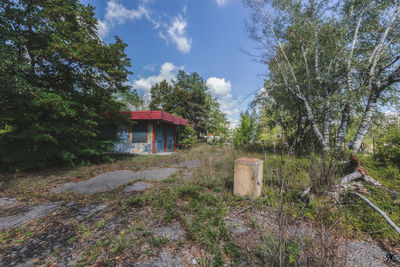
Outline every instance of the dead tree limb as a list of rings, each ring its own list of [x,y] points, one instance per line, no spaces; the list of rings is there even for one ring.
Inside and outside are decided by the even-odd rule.
[[[362,195],[356,192],[351,192],[356,195],[364,201],[381,215],[389,224],[400,236],[400,229],[385,213],[380,209],[376,206],[369,200]]]
[[[363,177],[362,173],[358,170],[354,172],[343,177],[340,182],[341,185],[350,183],[352,181]]]
[[[376,186],[382,186],[382,184],[381,184],[375,180],[371,177],[367,175],[364,175],[363,178],[365,181],[370,183]]]
[[[363,175],[361,171],[357,170],[357,171],[347,175],[341,179],[340,184],[343,185],[347,184],[357,179],[362,179],[367,182],[371,183],[376,186],[382,186],[381,184],[371,177],[367,175]]]

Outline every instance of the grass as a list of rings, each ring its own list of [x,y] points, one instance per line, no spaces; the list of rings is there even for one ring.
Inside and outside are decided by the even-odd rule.
[[[318,233],[333,233],[344,238],[350,233],[352,237],[361,237],[370,236],[375,239],[397,244],[396,236],[380,216],[364,203],[348,194],[341,197],[341,206],[333,204],[330,198],[321,194],[305,203],[299,200],[299,193],[312,183],[319,183],[315,178],[325,170],[317,155],[305,157],[297,157],[287,154],[276,155],[255,153],[227,148],[201,146],[188,151],[178,153],[168,156],[146,156],[124,157],[117,159],[112,163],[75,167],[71,169],[52,169],[27,173],[25,172],[12,174],[12,178],[3,177],[0,186],[0,195],[14,196],[24,201],[35,203],[51,201],[73,201],[81,203],[106,203],[110,208],[104,216],[95,221],[76,224],[77,235],[67,242],[72,246],[86,241],[80,252],[84,255],[80,263],[111,265],[116,265],[118,260],[127,257],[134,260],[140,260],[156,256],[165,248],[187,249],[188,246],[193,248],[196,258],[201,266],[244,265],[262,265],[271,262],[283,262],[288,266],[300,265],[308,257],[314,260],[334,252],[325,247],[334,244],[321,240],[309,240],[304,235],[293,238],[282,238],[295,223],[309,223],[316,228]],[[195,169],[191,180],[185,180],[178,173],[159,183],[154,183],[154,187],[141,193],[121,194],[120,188],[109,192],[86,196],[69,193],[54,195],[46,193],[54,186],[66,182],[75,182],[87,179],[102,172],[121,169],[140,170],[163,165],[167,167],[180,161],[193,158],[201,159],[203,167]],[[233,195],[233,173],[234,159],[242,156],[264,158],[264,185],[262,196],[255,200]],[[366,196],[389,215],[393,221],[400,224],[400,202],[385,190],[366,185],[368,192]],[[383,169],[368,158],[362,158],[363,165],[370,171],[370,175],[383,183],[386,187],[400,192],[399,170],[391,167]],[[42,225],[38,222],[0,233],[0,249],[4,249],[18,240],[27,240],[36,234],[34,228]],[[185,231],[185,240],[169,241],[165,236],[155,237],[153,232],[154,227],[167,224],[174,221],[179,221]],[[238,237],[232,236],[225,219],[233,214],[241,217],[251,229],[250,234]],[[272,224],[280,227],[279,231],[266,227],[256,219],[261,214],[268,214]],[[110,231],[106,229],[117,218],[119,231]],[[333,179],[337,182],[342,174],[338,165]],[[98,236],[98,231],[108,231]],[[69,219],[66,223],[77,223]],[[279,252],[284,256],[276,258]],[[62,214],[68,214],[68,208]]]

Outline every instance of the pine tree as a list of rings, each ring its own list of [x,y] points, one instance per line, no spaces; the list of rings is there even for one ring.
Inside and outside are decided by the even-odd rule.
[[[124,51],[126,44],[116,37],[115,42],[107,45],[97,35],[97,21],[94,15],[94,8],[89,5],[85,6],[77,0],[21,0],[17,1],[3,0],[0,4],[0,121],[0,162],[12,168],[29,168],[47,165],[59,161],[76,162],[101,157],[110,146],[110,142],[102,133],[109,123],[118,121],[110,118],[115,116],[122,107],[116,98],[116,94],[124,92],[130,88],[126,84],[130,61]]]

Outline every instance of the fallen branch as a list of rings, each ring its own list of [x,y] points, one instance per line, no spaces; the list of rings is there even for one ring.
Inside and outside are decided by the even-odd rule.
[[[393,195],[400,196],[400,193],[393,190],[391,190],[387,189],[387,191],[393,194]]]
[[[399,235],[400,235],[400,228],[395,224],[394,223],[385,213],[376,206],[369,200],[362,195],[356,192],[351,192],[356,195],[363,200],[370,206],[380,214]]]
[[[363,176],[361,172],[357,170],[357,171],[354,172],[343,177],[340,182],[341,185],[347,184],[354,180],[364,177]]]
[[[367,182],[371,183],[376,186],[382,186],[381,184],[371,177],[365,174],[363,174],[363,172],[359,170],[356,170],[356,171],[352,173],[347,175],[341,179],[340,184],[343,185],[347,184],[354,180],[358,179],[362,179]]]
[[[381,184],[375,180],[371,177],[367,175],[364,175],[363,178],[365,181],[371,183],[376,186],[382,186],[382,184]]]
[[[312,187],[310,186],[306,188],[302,193],[300,197],[303,199],[310,193]]]

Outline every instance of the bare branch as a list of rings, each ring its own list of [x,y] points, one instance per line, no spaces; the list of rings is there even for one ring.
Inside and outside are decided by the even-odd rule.
[[[400,229],[384,212],[372,203],[372,202],[362,195],[356,192],[352,192],[364,201],[381,215],[395,231],[400,235]]]
[[[388,24],[379,42],[375,48],[369,59],[369,64],[373,63],[372,64],[369,74],[370,78],[371,83],[374,76],[375,69],[380,57],[384,50],[382,48],[385,42],[387,37],[393,26],[393,24],[397,17],[400,10],[400,1],[393,13],[389,23]]]
[[[362,9],[359,16],[354,33],[352,43],[350,50],[348,59],[348,63],[347,70],[348,70],[347,77],[347,85],[349,90],[352,90],[352,80],[351,65],[355,47],[356,41],[357,43],[358,35],[359,31],[363,16],[364,12],[364,9]]]

